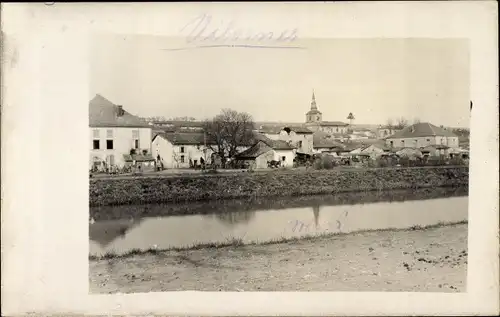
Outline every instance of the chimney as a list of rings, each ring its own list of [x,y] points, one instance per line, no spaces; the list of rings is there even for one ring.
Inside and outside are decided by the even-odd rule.
[[[124,113],[123,106],[121,105],[116,106],[118,107],[118,112],[117,116],[120,117],[124,115]]]

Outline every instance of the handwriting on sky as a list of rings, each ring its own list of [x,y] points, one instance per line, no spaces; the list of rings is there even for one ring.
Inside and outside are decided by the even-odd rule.
[[[211,15],[205,14],[201,14],[184,25],[180,30],[181,35],[185,38],[187,47],[175,48],[166,50],[180,50],[198,48],[211,48],[218,47],[241,48],[258,48],[281,49],[303,49],[303,47],[290,45],[298,39],[298,28],[278,30],[255,30],[249,27],[240,26],[235,20],[225,21],[215,21]]]

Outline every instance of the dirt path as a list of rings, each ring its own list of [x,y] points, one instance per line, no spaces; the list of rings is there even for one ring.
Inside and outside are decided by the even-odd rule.
[[[90,261],[90,293],[100,293],[196,290],[205,291],[418,291],[451,292],[465,291],[467,254],[467,224],[415,231],[395,231],[371,232],[269,245],[258,245],[182,251],[169,251],[154,255],[131,256],[127,258]]]

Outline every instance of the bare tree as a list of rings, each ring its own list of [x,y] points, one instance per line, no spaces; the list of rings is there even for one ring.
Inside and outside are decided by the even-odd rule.
[[[242,113],[229,109],[223,109],[220,114],[216,116],[211,120],[205,121],[204,128],[207,147],[221,158],[223,166],[226,158],[232,158],[237,152],[238,146],[245,145],[249,145],[254,139],[253,131],[254,123],[252,117],[248,113],[240,112]]]
[[[386,126],[387,128],[392,130],[394,128],[394,124],[392,119],[391,118],[387,119],[386,124]]]
[[[395,126],[396,129],[402,129],[408,126],[408,120],[403,117],[400,117],[398,120],[396,125]]]

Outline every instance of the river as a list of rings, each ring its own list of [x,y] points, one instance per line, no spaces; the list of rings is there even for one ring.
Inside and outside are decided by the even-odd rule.
[[[328,196],[314,196],[259,200],[248,202],[233,201],[170,205],[129,206],[91,208],[91,214],[99,218],[89,225],[90,247],[89,251],[91,255],[101,255],[109,252],[119,254],[135,249],[185,247],[200,243],[211,243],[224,242],[234,239],[240,239],[244,242],[264,241],[333,232],[344,233],[371,229],[406,228],[452,222],[460,222],[468,219],[468,199],[466,190],[454,189],[429,189],[421,191],[409,190],[386,193],[374,192]]]

